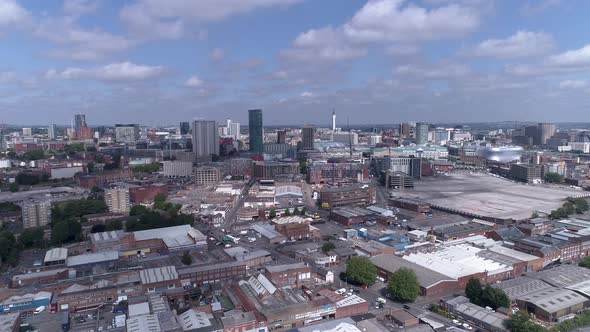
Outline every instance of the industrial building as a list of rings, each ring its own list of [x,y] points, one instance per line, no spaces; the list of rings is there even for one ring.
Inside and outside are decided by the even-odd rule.
[[[359,184],[357,185],[353,185],[341,187],[325,188],[320,191],[320,203],[323,208],[330,209],[343,206],[360,205],[370,205],[376,203],[376,189],[374,186],[367,184]]]

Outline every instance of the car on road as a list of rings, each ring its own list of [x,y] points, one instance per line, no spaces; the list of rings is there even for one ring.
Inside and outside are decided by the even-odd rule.
[[[456,320],[458,319],[453,319],[452,322],[456,325],[460,326],[461,325],[460,321]]]
[[[467,329],[470,330],[473,328],[468,324],[466,323],[463,323],[462,326]]]
[[[367,285],[363,285],[365,284],[361,285],[362,290],[363,289],[367,289],[368,288]]]

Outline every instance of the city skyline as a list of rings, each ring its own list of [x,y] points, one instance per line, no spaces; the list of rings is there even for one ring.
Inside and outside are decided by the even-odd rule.
[[[352,124],[417,121],[439,122],[508,121],[575,121],[585,114],[590,86],[584,76],[590,65],[584,15],[590,4],[580,1],[568,2],[551,0],[537,1],[385,0],[323,1],[298,0],[212,1],[173,1],[164,3],[138,0],[125,3],[78,0],[39,2],[0,0],[0,32],[4,62],[0,74],[0,123],[27,124],[33,119],[40,124],[69,124],[74,113],[86,114],[93,124],[140,122],[145,125],[190,121],[195,117],[220,121],[227,117],[246,124],[245,109],[264,108],[266,125],[317,123],[328,124],[334,107],[340,120],[349,117]]]

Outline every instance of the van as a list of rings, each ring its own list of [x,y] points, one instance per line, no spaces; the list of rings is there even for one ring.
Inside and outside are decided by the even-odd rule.
[[[37,308],[36,308],[34,312],[35,316],[36,315],[44,311],[45,311],[46,307],[45,306],[41,306]]]
[[[378,297],[376,301],[383,304],[386,304],[386,300],[384,298]]]

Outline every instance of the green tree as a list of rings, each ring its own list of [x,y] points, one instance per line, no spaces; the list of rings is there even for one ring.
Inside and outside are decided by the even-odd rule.
[[[509,308],[511,303],[510,299],[503,290],[498,288],[494,288],[489,285],[486,285],[482,292],[481,296],[481,300],[482,306],[488,306],[494,309],[501,307]]]
[[[284,214],[284,216],[291,216],[292,214],[289,208],[286,208]]]
[[[37,247],[43,247],[44,243],[44,230],[41,226],[36,228],[30,228],[24,229],[21,233],[19,237],[19,241],[24,248]]]
[[[295,208],[292,213],[294,215],[300,215],[300,211],[299,211],[298,207],[295,207]]]
[[[89,173],[93,173],[95,169],[95,164],[93,162],[89,162],[87,165],[87,172]]]
[[[7,231],[2,231],[0,234],[0,259],[3,264],[14,266],[18,263],[18,250],[16,247],[16,240],[13,234]]]
[[[59,245],[68,242],[79,241],[81,237],[81,225],[77,220],[73,219],[66,220],[55,222],[52,228],[52,242]]]
[[[0,202],[0,212],[14,212],[21,211],[21,207],[11,202]]]
[[[44,159],[44,151],[42,150],[33,150],[31,151],[25,152],[22,157],[22,159],[27,160],[39,160]]]
[[[552,183],[563,183],[564,179],[565,178],[561,175],[557,173],[551,172],[549,172],[545,174],[544,178],[545,182]]]
[[[12,182],[14,183],[10,183],[9,188],[10,192],[18,192],[19,190],[19,184],[16,182]]]
[[[276,211],[275,209],[271,209],[269,213],[269,219],[277,218],[276,217]]]
[[[468,282],[466,286],[465,293],[466,297],[469,298],[470,302],[479,305],[481,302],[482,290],[482,286],[479,280],[480,279],[471,278]]]
[[[300,213],[303,217],[306,213],[306,208],[304,207],[303,206],[300,212]]]
[[[575,207],[574,206],[571,202],[565,202],[562,207],[564,210],[566,215],[568,215],[568,216],[575,213],[576,211]]]
[[[581,259],[578,265],[581,267],[587,268],[590,269],[590,256],[588,256]]]
[[[589,210],[589,205],[587,200],[583,198],[576,198],[578,199],[573,199],[572,201],[575,207],[576,213],[580,214],[585,212]]]
[[[302,160],[299,162],[300,174],[307,174],[307,162],[305,160]]]
[[[121,220],[112,220],[106,225],[105,230],[106,231],[122,230],[123,228],[123,224]]]
[[[534,211],[531,215],[531,219],[539,218],[539,215],[537,211]]]
[[[193,260],[193,259],[189,252],[187,251],[185,251],[182,256],[181,258],[181,262],[185,265],[191,265]]]
[[[146,207],[142,205],[135,205],[131,207],[130,212],[130,216],[135,216],[144,214],[150,211],[149,210],[147,207]]]
[[[537,324],[532,321],[527,313],[521,311],[511,316],[507,323],[507,327],[510,331],[515,332],[546,332],[547,330],[543,327]]]
[[[39,176],[34,174],[26,173],[19,173],[16,177],[16,182],[21,185],[33,185],[38,184],[41,180]]]
[[[392,297],[400,301],[405,302],[414,301],[420,293],[420,288],[418,280],[416,275],[413,270],[408,268],[403,267],[398,270],[392,274],[389,280],[388,289]]]
[[[323,244],[321,248],[322,252],[326,253],[336,248],[335,244],[331,242],[327,242]]]
[[[367,257],[355,256],[350,259],[347,264],[346,275],[348,279],[354,283],[359,284],[370,285],[374,283],[377,274],[377,270],[376,268]]]
[[[151,173],[156,172],[160,170],[160,164],[158,163],[151,163],[153,164],[148,164],[135,166],[131,168],[133,172],[138,172]]]
[[[102,224],[96,224],[94,225],[93,225],[90,231],[90,233],[97,233],[104,232],[106,229],[106,225]]]

